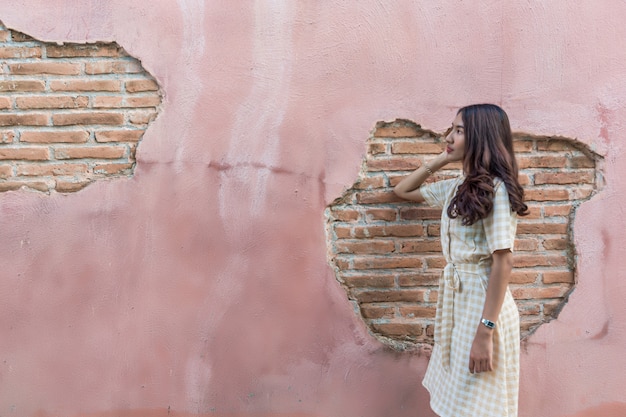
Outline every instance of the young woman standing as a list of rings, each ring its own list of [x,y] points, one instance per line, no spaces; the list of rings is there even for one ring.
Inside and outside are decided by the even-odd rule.
[[[518,215],[528,215],[522,188],[518,181],[518,168],[513,149],[512,136],[508,116],[500,107],[490,104],[479,104],[461,108],[454,119],[450,133],[446,137],[447,149],[432,161],[423,165],[403,179],[393,190],[401,198],[442,208],[441,239],[444,256],[447,262],[439,286],[435,327],[435,343],[423,384],[430,391],[432,408],[440,417],[517,417],[519,366],[519,313],[508,287],[513,262],[512,257]],[[449,163],[462,160],[463,174],[457,178],[422,185],[429,176]]]

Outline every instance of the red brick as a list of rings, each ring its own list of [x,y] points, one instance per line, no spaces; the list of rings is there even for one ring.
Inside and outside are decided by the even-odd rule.
[[[8,65],[10,73],[18,75],[36,75],[40,74],[59,75],[78,75],[81,69],[80,64],[68,62],[57,62],[44,61],[40,62],[31,62],[11,64]]]
[[[379,123],[376,128],[374,132],[374,137],[386,137],[390,138],[409,137],[416,137],[421,135],[421,130],[419,126],[410,124],[389,124]]]
[[[530,152],[533,150],[533,146],[534,142],[531,140],[514,140],[513,144],[514,150],[517,153],[525,153]]]
[[[518,181],[520,184],[521,185],[525,187],[526,186],[530,184],[530,178],[527,174],[521,173],[519,174],[518,175]]]
[[[395,246],[394,241],[370,240],[338,240],[335,245],[337,253],[367,254],[385,254],[394,252]]]
[[[0,27],[0,42],[6,42],[9,38],[10,32],[7,30]]]
[[[64,193],[75,192],[80,190],[84,188],[92,182],[88,180],[86,181],[65,181],[57,180],[56,183],[55,189],[57,192]]]
[[[98,130],[95,134],[95,138],[97,142],[136,142],[140,140],[145,131],[143,130],[125,130],[103,131]]]
[[[125,97],[123,103],[123,107],[134,107],[138,108],[145,107],[158,107],[161,103],[161,99],[159,96],[151,95],[150,96],[130,97]]]
[[[422,260],[416,257],[407,256],[409,257],[385,256],[381,257],[369,256],[358,256],[353,261],[355,270],[372,269],[384,269],[407,268],[418,268],[422,267]]]
[[[529,189],[525,190],[525,199],[529,201],[558,201],[569,200],[569,193],[567,189],[559,188],[552,188],[548,189]]]
[[[567,257],[564,255],[542,255],[520,254],[515,254],[514,259],[514,268],[527,267],[533,267],[540,266],[544,267],[559,266],[567,266]]]
[[[416,206],[414,207],[404,207],[400,209],[400,218],[403,220],[440,220],[441,218],[442,210],[438,208],[434,208],[426,206]]]
[[[373,155],[385,154],[386,152],[386,144],[384,143],[369,143],[368,146],[368,154]]]
[[[535,184],[539,185],[544,184],[576,184],[583,183],[592,184],[594,181],[594,176],[593,172],[579,172],[540,172],[535,175]]]
[[[442,250],[441,244],[439,239],[423,239],[419,240],[414,240],[402,241],[401,246],[400,253],[412,253],[437,252],[441,252]]]
[[[514,245],[514,250],[517,251],[534,251],[538,249],[539,243],[536,239],[532,238],[529,238],[525,239],[516,239]]]
[[[10,191],[14,190],[18,190],[23,187],[33,189],[38,191],[47,192],[50,188],[46,182],[42,181],[4,181],[0,183],[0,192]]]
[[[595,161],[587,157],[588,156],[580,155],[582,156],[577,156],[571,157],[568,161],[568,167],[571,168],[595,168]]]
[[[355,292],[355,297],[360,303],[381,302],[420,302],[424,301],[424,290],[405,289],[400,291],[396,290],[390,290],[382,289],[380,290]]]
[[[0,126],[44,126],[48,124],[48,116],[44,114],[34,113],[29,113],[25,114],[21,113],[14,114],[8,113],[0,113]]]
[[[74,164],[64,163],[64,164],[22,165],[18,165],[16,175],[19,176],[64,176],[87,173],[88,168],[86,164]]]
[[[333,227],[333,230],[337,239],[347,238],[352,237],[354,237],[352,233],[352,227],[343,225],[339,225],[335,224]]]
[[[531,168],[565,168],[568,164],[566,156],[551,156],[543,155],[541,156],[521,156],[517,158],[520,169]]]
[[[124,157],[127,148],[120,146],[91,146],[87,147],[60,148],[55,150],[55,159],[87,159],[91,158],[100,159],[116,159]]]
[[[121,96],[97,96],[93,98],[93,108],[117,108],[122,107],[122,103],[123,99]]]
[[[353,209],[339,209],[334,206],[331,210],[331,215],[334,220],[341,221],[355,221],[359,219],[359,212]]]
[[[544,316],[551,317],[556,317],[560,312],[560,311],[565,304],[563,300],[542,300],[543,310]]]
[[[9,143],[13,143],[15,138],[15,132],[12,130],[0,130],[0,143],[5,144]]]
[[[594,187],[590,185],[585,185],[577,184],[577,186],[570,189],[570,200],[574,200],[585,199],[589,197],[593,193],[594,189]]]
[[[423,334],[423,328],[421,324],[417,323],[372,323],[372,327],[374,331],[385,335],[398,336],[419,336]]]
[[[139,79],[137,80],[132,80],[126,81],[125,86],[125,91],[129,93],[134,93],[150,91],[158,91],[158,85],[155,81],[151,80],[143,79]]]
[[[416,224],[389,224],[387,225],[378,225],[358,226],[354,226],[353,231],[354,237],[359,238],[386,237],[410,237],[423,236],[424,230],[422,225]]]
[[[79,125],[88,125],[92,124],[97,125],[120,125],[124,123],[124,114],[113,112],[82,112],[78,113],[67,113],[53,114],[52,116],[54,125],[58,126]]]
[[[13,167],[10,165],[0,165],[0,178],[1,178],[5,179],[13,176]]]
[[[570,240],[568,236],[561,236],[563,237],[548,238],[544,239],[542,243],[544,249],[549,250],[563,250],[567,249],[570,243]]]
[[[65,45],[46,45],[46,53],[48,58],[88,57],[117,57],[125,55],[116,44],[67,44]]]
[[[511,291],[514,298],[519,299],[535,299],[558,298],[564,297],[568,293],[570,286],[562,284],[554,286],[546,287],[525,287],[515,288]]]
[[[409,318],[435,318],[436,306],[422,306],[412,305],[410,306],[402,306],[399,308],[401,316]]]
[[[559,152],[574,149],[574,146],[568,141],[560,139],[552,139],[548,138],[547,140],[537,140],[537,151],[548,151]]]
[[[434,338],[434,325],[427,325],[426,328],[426,335],[432,338],[433,336]],[[431,343],[432,345],[432,342],[428,342]]]
[[[11,38],[15,42],[29,42],[36,41],[36,39],[30,36],[20,32],[14,31],[13,30]]]
[[[567,223],[525,223],[519,222],[517,229],[517,234],[563,234],[567,233]]]
[[[0,109],[4,110],[9,109],[12,107],[11,97],[6,97],[2,96],[4,97],[0,97]]]
[[[436,303],[438,299],[438,290],[429,289],[425,294],[424,301]]]
[[[133,167],[134,163],[112,163],[108,164],[96,164],[93,169],[94,173],[99,174],[111,175],[124,173],[128,171]]]
[[[370,189],[383,188],[385,185],[385,178],[382,176],[369,176],[367,177],[361,178],[354,184],[354,188],[360,190],[366,189]]]
[[[366,287],[385,288],[389,288],[393,287],[395,283],[395,279],[393,274],[387,274],[366,273],[359,275],[342,275],[342,279],[348,287],[355,287],[362,288]]]
[[[560,204],[556,205],[546,205],[544,208],[544,213],[546,217],[558,216],[567,217],[569,216],[572,207],[571,204]]]
[[[415,141],[407,142],[409,141],[404,141],[400,142],[393,142],[391,150],[392,154],[440,154],[444,149],[444,144],[440,143],[434,143]]]
[[[520,221],[521,222],[532,219],[538,219],[542,218],[541,211],[542,205],[528,204],[529,213],[528,215],[519,217]]]
[[[49,149],[42,147],[30,147],[10,148],[0,147],[0,160],[25,160],[40,161],[49,159]]]
[[[13,46],[0,46],[0,59],[35,58],[41,58],[42,52],[40,47],[29,47],[21,46],[17,47]]]
[[[378,209],[370,208],[365,210],[365,218],[369,221],[385,220],[386,221],[395,221],[397,217],[397,211],[394,209],[389,208],[389,209],[384,208]]]
[[[530,316],[537,315],[541,313],[541,309],[539,305],[534,300],[530,302],[519,301],[516,303],[518,307],[519,314],[522,316]]]
[[[397,156],[395,157],[376,157],[368,158],[366,166],[368,172],[389,171],[403,171],[414,170],[422,165],[422,159],[417,157]]]
[[[394,317],[394,307],[375,305],[377,304],[361,304],[360,309],[361,313],[364,318],[369,319],[392,318]]]
[[[87,131],[63,130],[54,130],[52,131],[26,131],[22,132],[20,139],[21,142],[36,143],[86,143],[90,135]]]
[[[50,88],[52,91],[75,92],[119,92],[121,88],[121,84],[120,81],[114,80],[93,80],[87,79],[71,80],[54,80],[50,82]]]
[[[19,109],[61,109],[82,108],[86,108],[89,103],[89,98],[85,96],[58,96],[53,95],[49,96],[26,96],[16,97],[16,104]]]
[[[511,284],[525,284],[536,283],[539,273],[535,271],[526,271],[515,269],[511,272],[510,281]]]
[[[401,202],[403,200],[396,196],[390,189],[389,191],[368,191],[360,192],[356,194],[356,199],[357,203],[362,204],[379,204]]]
[[[45,85],[43,81],[39,80],[12,80],[8,81],[0,81],[0,92],[41,92],[45,90]]]
[[[129,112],[129,120],[132,124],[139,125],[145,125],[151,122],[155,118],[157,114],[156,110],[137,110]]]
[[[435,257],[424,257],[427,267],[430,268],[443,269],[446,265],[447,263],[444,257],[442,256],[439,256]]]
[[[432,237],[440,237],[440,225],[438,224],[431,224],[427,226],[427,236]]]
[[[429,286],[435,286],[438,284],[441,274],[442,273],[422,272],[418,272],[404,273],[400,272],[398,275],[398,285],[401,287]]]
[[[543,281],[545,284],[564,283],[574,284],[574,271],[543,271]]]
[[[87,62],[85,65],[85,74],[111,74],[134,73],[141,73],[143,70],[139,62],[135,60],[105,60],[107,61]]]

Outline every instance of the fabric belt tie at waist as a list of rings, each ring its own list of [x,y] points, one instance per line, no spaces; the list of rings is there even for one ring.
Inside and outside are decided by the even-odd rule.
[[[435,334],[435,340],[440,346],[444,370],[450,370],[450,361],[452,332],[454,325],[454,301],[455,293],[462,291],[462,284],[459,272],[487,275],[490,266],[478,264],[464,264],[448,263],[442,272],[442,285],[440,287],[443,294],[440,294],[440,301],[438,308],[442,308],[442,314],[439,315],[441,322],[436,323]]]

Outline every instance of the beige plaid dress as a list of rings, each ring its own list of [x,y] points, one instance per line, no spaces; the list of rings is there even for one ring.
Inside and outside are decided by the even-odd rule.
[[[496,188],[493,209],[489,216],[470,226],[463,226],[460,218],[450,219],[447,214],[447,208],[464,176],[421,186],[421,192],[429,206],[442,207],[441,234],[443,253],[447,263],[440,280],[435,327],[435,343],[423,384],[430,393],[432,410],[442,417],[516,417],[518,404],[519,354],[520,338],[518,309],[508,289],[494,333],[493,371],[476,374],[469,373],[469,354],[484,305],[493,252],[500,249],[513,249],[518,217],[511,210],[506,187],[499,178],[494,181]]]

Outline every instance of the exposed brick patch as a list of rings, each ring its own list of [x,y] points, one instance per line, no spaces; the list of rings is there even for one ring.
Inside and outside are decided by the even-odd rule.
[[[359,177],[351,188],[333,202],[326,211],[329,258],[337,278],[372,333],[385,343],[400,349],[432,344],[435,307],[438,294],[438,279],[446,261],[442,258],[439,237],[439,226],[441,211],[401,200],[393,194],[392,188],[404,175],[442,152],[444,146],[439,135],[407,120],[397,120],[391,123],[379,122],[367,142],[367,153]],[[575,252],[572,241],[572,226],[576,208],[595,193],[602,185],[602,176],[596,164],[602,159],[582,144],[571,139],[533,136],[514,134],[515,147],[520,165],[520,179],[523,183],[531,215],[520,217],[515,245],[514,268],[510,286],[520,311],[522,337],[527,336],[539,326],[557,316],[575,285]],[[434,174],[430,181],[458,176],[461,167],[456,164]]]
[[[43,192],[55,191],[64,193],[77,192],[97,179],[133,175],[136,149],[149,123],[156,117],[162,99],[158,84],[143,68],[138,60],[130,56],[116,43],[74,44],[58,45],[39,41],[27,35],[8,29],[0,23],[0,154],[0,192],[26,188]]]

